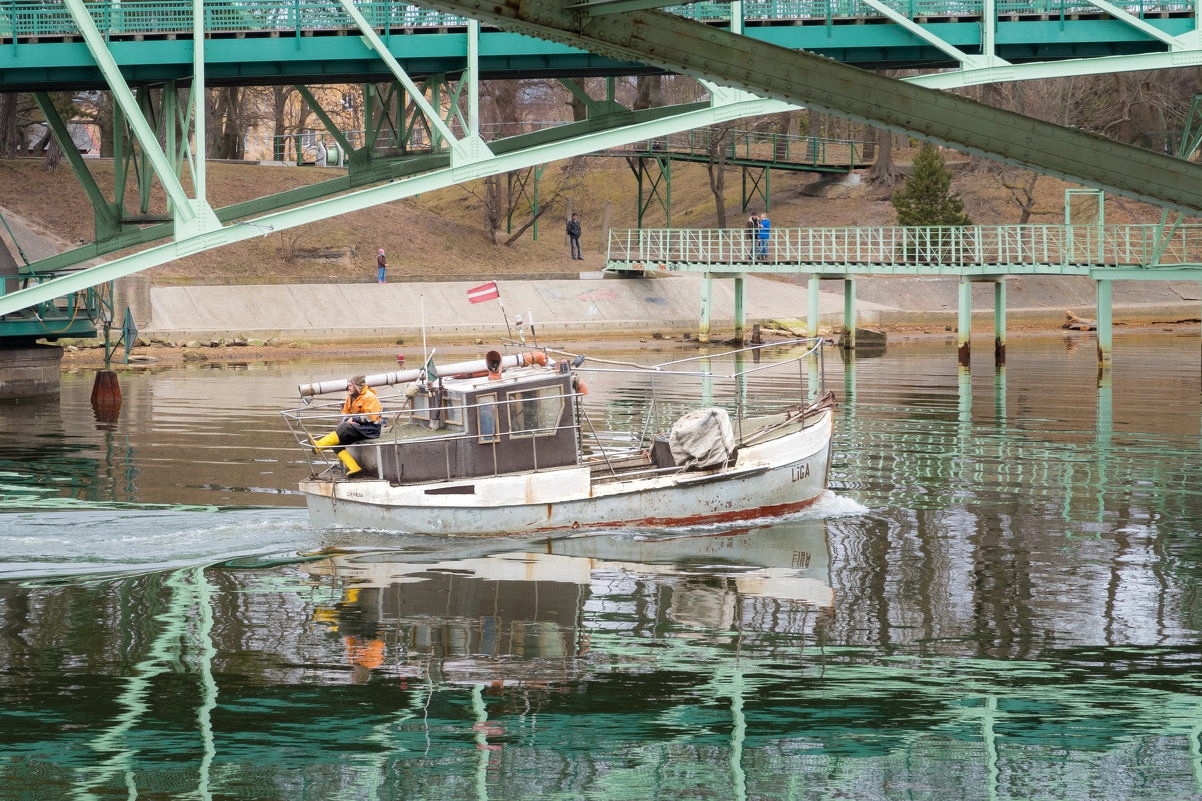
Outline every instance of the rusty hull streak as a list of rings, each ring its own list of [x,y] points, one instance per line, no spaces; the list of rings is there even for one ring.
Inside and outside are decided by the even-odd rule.
[[[599,528],[686,526],[739,521],[767,517],[775,517],[802,511],[815,503],[822,496],[818,496],[800,502],[738,510],[725,513],[696,515],[681,517],[651,517],[617,521],[590,523],[573,522],[569,528],[573,529],[583,528],[588,529]],[[564,530],[563,526],[532,529],[524,533],[539,533]]]

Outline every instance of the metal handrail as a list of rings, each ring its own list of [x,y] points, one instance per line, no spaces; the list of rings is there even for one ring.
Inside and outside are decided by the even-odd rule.
[[[267,31],[298,34],[303,31],[355,29],[354,25],[340,5],[310,0],[243,2],[239,0],[205,0],[204,27],[208,33]],[[192,34],[192,3],[187,0],[110,0],[85,3],[101,32],[107,36],[131,34]],[[744,0],[743,19],[749,21],[797,20],[884,19],[883,15],[857,0]],[[15,37],[79,35],[79,30],[63,3],[15,0],[0,5],[0,32]],[[373,28],[384,31],[414,29],[466,27],[466,21],[459,17],[414,6],[362,1],[356,5]],[[965,19],[980,18],[984,13],[984,0],[890,0],[889,5],[908,18],[924,17]],[[1056,16],[1099,13],[1098,7],[1082,0],[995,0],[994,6],[997,16]],[[1139,18],[1173,14],[1193,14],[1192,2],[1147,2],[1128,0],[1115,5]],[[724,3],[702,2],[665,9],[683,17],[704,21],[729,20],[731,7]]]
[[[831,228],[772,228],[765,248],[744,229],[637,229],[610,231],[608,261],[670,266],[674,263],[771,265],[778,264],[911,266],[940,264],[961,266],[1033,264],[1052,266],[1141,267],[1202,264],[1202,224],[1186,224],[1171,230],[1159,225],[1078,225],[1032,224],[1007,226]]]
[[[653,423],[659,420],[663,404],[655,395],[655,382],[665,377],[691,376],[705,380],[717,379],[738,381],[751,373],[798,363],[816,354],[819,358],[815,395],[824,391],[821,363],[822,340],[810,338],[758,345],[651,365],[645,371],[601,369],[593,372],[638,372],[651,378],[652,397],[642,416],[642,433],[634,432],[628,448],[621,452],[636,452],[648,444]],[[382,404],[401,399],[407,403],[403,408],[381,411],[382,424],[391,424],[392,435],[359,443],[370,447],[386,445],[407,446],[436,441],[450,443],[466,439],[478,439],[482,434],[442,429],[427,436],[399,436],[399,423],[425,421],[414,416],[418,411],[425,417],[437,414],[445,421],[449,411],[461,415],[465,423],[473,410],[491,406],[500,418],[503,407],[529,400],[504,398],[480,403],[447,405],[414,409],[407,401],[407,394],[381,396]],[[307,455],[328,465],[333,448],[325,448],[313,453],[313,441],[352,415],[341,413],[341,401],[331,400],[281,412],[296,442]],[[607,434],[632,435],[632,430],[597,430],[588,416],[582,415],[584,425],[577,419],[566,424],[521,430],[520,435],[531,440],[537,466],[540,434],[551,434],[566,430],[575,430],[581,456],[589,455],[610,466],[610,473],[616,473],[610,461],[622,453],[607,444]],[[725,374],[703,371],[663,369],[704,359],[720,358],[772,348],[788,347],[808,344],[803,352],[778,361],[757,364],[747,369]],[[742,425],[747,412],[736,387],[734,421],[739,427],[739,441],[743,442]],[[540,396],[538,400],[550,400],[583,397],[576,392]],[[805,378],[799,374],[799,402],[805,389]],[[786,411],[797,404],[783,406],[781,411]],[[494,475],[500,475],[494,464]]]
[[[385,410],[380,413],[382,427],[390,424],[393,436],[360,441],[357,445],[372,447],[387,445],[405,447],[437,441],[449,443],[466,439],[478,440],[483,434],[440,430],[428,436],[398,437],[398,424],[405,422],[422,423],[423,419],[413,417],[418,412],[428,415],[450,412],[462,413],[466,417],[470,410],[488,407],[495,409],[524,402],[530,399],[499,399],[494,401],[473,404],[434,406],[417,409],[407,404],[401,409]],[[333,463],[326,453],[333,453],[336,445],[314,450],[313,441],[346,419],[362,415],[328,411],[333,408],[341,408],[341,401],[331,401],[301,407],[281,412],[297,444],[312,462],[317,461],[327,465]],[[566,430],[580,430],[579,423],[571,422],[565,425],[547,426],[520,430],[521,438],[531,440],[537,472],[538,456],[538,441],[542,436]],[[539,396],[539,401],[579,397],[578,392]],[[381,397],[382,402],[406,397],[406,395]],[[321,430],[315,434],[312,430],[319,422]],[[494,475],[501,474],[494,463]],[[512,437],[515,432],[509,431],[506,436]]]
[[[873,161],[876,142],[750,130],[728,130],[715,126],[705,126],[681,133],[637,141],[597,152],[602,155],[626,156],[630,154],[720,156],[712,146],[716,141],[726,158],[794,165],[865,167]],[[332,154],[339,146],[339,140],[328,131],[313,129],[298,133],[282,134],[270,138],[271,149],[279,161],[299,161],[316,156],[318,141]],[[378,153],[394,153],[403,147],[405,153],[422,153],[449,148],[447,141],[433,142],[428,132],[419,132],[418,136],[404,139],[383,131],[375,138],[373,148]],[[487,142],[570,124],[570,121],[520,121],[479,125],[479,132]],[[370,132],[362,130],[340,130],[341,137],[354,148],[363,147]],[[460,135],[464,132],[456,119],[448,123],[453,133]],[[337,159],[330,157],[330,165]]]
[[[681,154],[784,164],[863,166],[872,161],[876,142],[754,130],[730,130],[713,125],[684,132],[638,141],[613,149],[619,152],[656,155]]]

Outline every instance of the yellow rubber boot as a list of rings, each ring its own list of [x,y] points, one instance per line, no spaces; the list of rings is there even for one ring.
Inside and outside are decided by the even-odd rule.
[[[330,447],[339,444],[339,439],[336,432],[332,432],[312,441],[313,449],[315,453],[323,448]]]
[[[338,451],[338,457],[347,470],[347,478],[352,477],[361,472],[362,469],[349,453],[347,450]]]

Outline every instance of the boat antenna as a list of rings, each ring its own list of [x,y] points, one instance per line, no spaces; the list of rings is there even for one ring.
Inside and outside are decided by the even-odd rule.
[[[528,310],[527,315],[528,323],[530,328],[533,344],[536,349],[538,348],[537,337],[537,333],[532,312]]]
[[[423,365],[429,364],[429,354],[427,350],[426,327],[424,307],[424,294],[420,294],[419,298],[421,317],[422,340],[423,354]]]

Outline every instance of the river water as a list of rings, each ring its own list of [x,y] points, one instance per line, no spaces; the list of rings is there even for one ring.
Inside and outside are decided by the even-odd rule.
[[[98,422],[89,403],[92,372],[65,373],[61,398],[6,404],[0,416],[0,799],[957,799],[1202,799],[1202,432],[1199,342],[1193,333],[1118,337],[1113,370],[1098,378],[1092,339],[1014,338],[1004,372],[981,356],[965,371],[946,345],[914,344],[848,362],[828,352],[823,374],[840,399],[831,492],[806,513],[737,530],[614,531],[550,540],[455,540],[310,526],[294,486],[308,470],[279,416],[301,382],[388,367],[360,361],[260,362],[130,371],[121,376],[124,406],[116,422]],[[645,401],[645,392],[609,377],[591,381],[590,413],[617,420]],[[646,363],[677,355],[664,350],[603,354]],[[753,405],[773,396],[770,383],[747,392]]]

